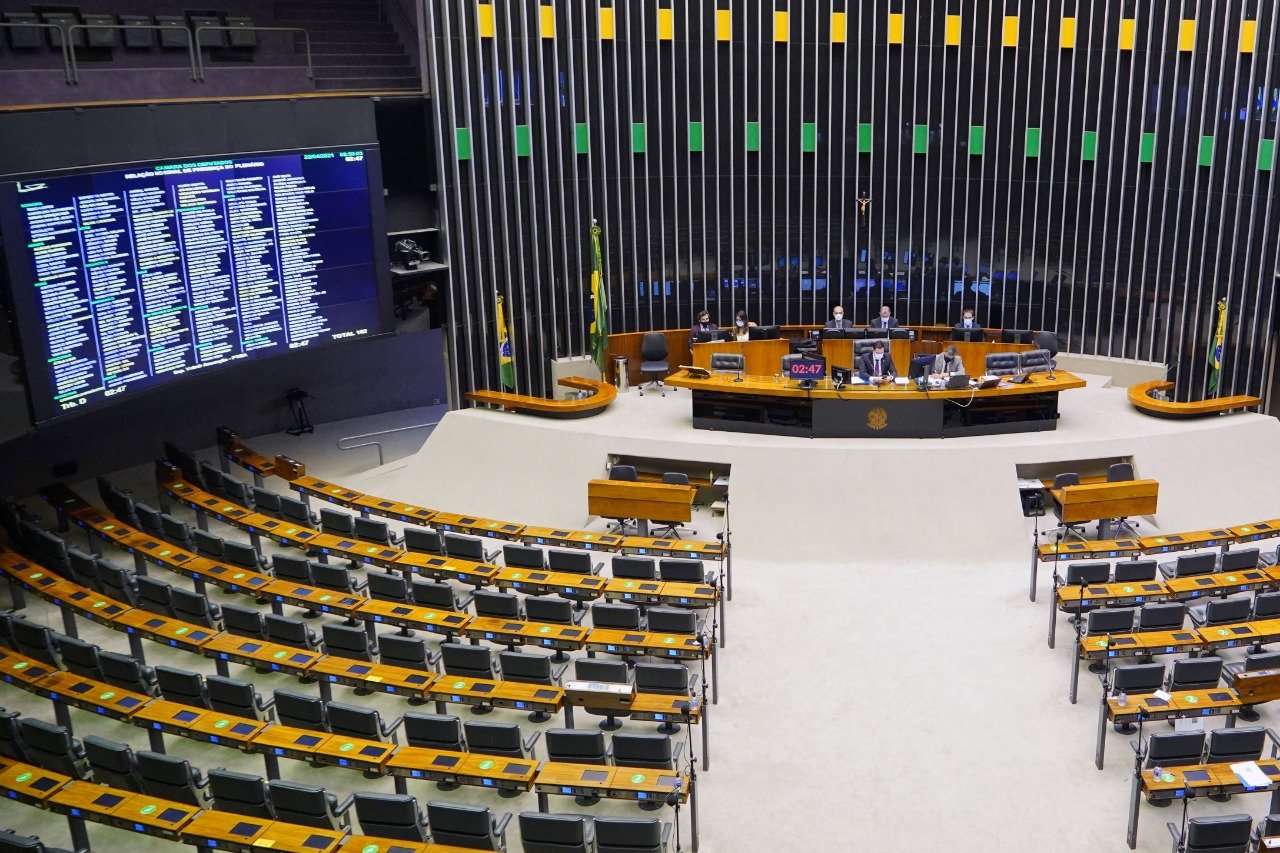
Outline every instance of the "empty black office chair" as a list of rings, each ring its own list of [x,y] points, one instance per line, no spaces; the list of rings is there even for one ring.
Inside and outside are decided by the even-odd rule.
[[[161,516],[162,527],[161,531],[163,538],[176,545],[187,550],[195,550],[190,525],[174,516],[164,512]]]
[[[265,558],[256,551],[250,544],[228,540],[224,540],[224,562],[237,567],[258,571],[267,565]]]
[[[318,731],[329,731],[325,703],[319,698],[284,689],[277,689],[273,692],[276,717],[280,724]]]
[[[97,592],[101,592],[97,574],[97,562],[94,556],[75,549],[68,549],[68,556],[69,563],[72,573],[72,581],[85,588]]]
[[[159,690],[155,674],[151,667],[143,665],[135,658],[128,655],[100,650],[98,656],[101,669],[106,681],[129,690],[153,696],[158,696]]]
[[[1220,657],[1181,658],[1173,661],[1165,689],[1169,692],[1205,690],[1217,687],[1223,671],[1223,661]]]
[[[692,534],[697,534],[696,530],[683,525],[681,522],[667,519],[653,519],[655,527],[651,535],[658,538],[680,538],[680,531],[685,530]],[[668,485],[690,486],[689,476],[682,472],[667,472],[662,475],[661,482]]]
[[[1263,727],[1239,727],[1230,729],[1225,728],[1212,730],[1208,734],[1202,763],[1232,763],[1244,761],[1257,761],[1261,756],[1267,740],[1267,729]]]
[[[528,759],[533,757],[533,748],[541,732],[533,730],[526,739],[518,725],[513,724],[466,721],[463,725],[468,751],[511,758]]]
[[[142,608],[153,613],[171,618],[175,616],[171,600],[172,587],[168,583],[149,576],[136,576],[135,581],[139,595],[139,603]]]
[[[374,571],[366,575],[368,593],[371,598],[400,603],[410,603],[410,584],[402,574],[386,571]],[[408,638],[414,635],[414,631],[404,626],[399,626],[397,633]]]
[[[1250,849],[1268,849],[1266,848],[1257,848],[1259,838],[1269,838],[1280,836],[1280,814],[1272,814],[1263,817],[1257,824],[1251,834],[1252,842],[1255,846]]]
[[[412,552],[430,554],[440,556],[445,555],[443,539],[438,531],[428,528],[406,525],[403,530],[403,543],[406,550]]]
[[[180,587],[171,587],[170,598],[175,618],[183,621],[190,622],[218,631],[223,630],[222,611],[218,605],[210,603],[206,596]]]
[[[674,770],[684,743],[674,744],[670,736],[663,734],[619,734],[612,735],[611,745],[614,763],[619,766]],[[661,800],[654,805],[662,805]]]
[[[1192,765],[1201,763],[1206,737],[1204,731],[1187,731],[1151,734],[1148,739],[1145,766],[1148,770],[1158,766],[1166,768]],[[1148,798],[1148,803],[1157,807],[1164,807],[1170,804],[1169,800]]]
[[[568,600],[550,597],[528,597],[525,601],[525,613],[528,621],[568,625],[579,624],[585,615],[585,611],[577,608]]]
[[[690,673],[688,666],[677,663],[649,663],[637,662],[632,672],[637,692],[673,695],[693,695],[700,678],[697,673]],[[666,720],[658,728],[659,732],[674,733],[679,727],[674,720]]]
[[[274,710],[274,700],[261,698],[251,682],[214,675],[207,675],[205,679],[210,706],[214,711],[264,721],[273,721],[275,717]]]
[[[1018,352],[992,352],[985,356],[984,368],[986,375],[995,376],[1015,375],[1021,372],[1021,362]]]
[[[323,640],[326,654],[340,657],[356,659],[374,663],[378,662],[379,649],[369,638],[368,634],[364,628],[326,622],[322,627]],[[366,690],[365,695],[371,692]],[[360,695],[359,689],[356,695]]]
[[[659,574],[662,581],[670,581],[703,584],[711,584],[715,577],[713,573],[706,570],[702,561],[694,559],[682,558],[667,558],[659,560]]]
[[[1197,817],[1187,820],[1185,835],[1177,824],[1170,822],[1166,825],[1173,839],[1174,853],[1246,853],[1250,846],[1253,823],[1252,818],[1248,813],[1207,817]]]
[[[144,792],[152,796],[181,802],[201,808],[207,807],[208,798],[207,779],[184,758],[144,750],[136,753],[140,778]]]
[[[353,519],[353,530],[355,538],[370,543],[391,546],[400,545],[400,539],[385,521],[379,519],[356,516]]]
[[[1253,606],[1253,601],[1248,598],[1228,598],[1211,600],[1203,604],[1190,607],[1188,613],[1193,624],[1199,626],[1210,626],[1227,624],[1245,621],[1249,619]]]
[[[709,368],[712,372],[729,373],[742,373],[745,369],[745,356],[740,353],[714,353],[710,354]]]
[[[1062,579],[1065,586],[1070,587],[1093,584],[1101,584],[1109,582],[1111,573],[1111,564],[1106,562],[1081,562],[1068,564],[1066,572]]]
[[[1219,569],[1223,572],[1239,572],[1258,568],[1260,561],[1260,551],[1257,547],[1226,552],[1219,555]]]
[[[268,489],[254,486],[251,490],[254,507],[257,512],[277,517],[280,515],[280,495]]]
[[[638,473],[635,466],[626,464],[615,464],[609,467],[609,475],[608,479],[612,480],[627,481],[633,482],[638,480]]]
[[[488,647],[448,642],[440,644],[443,669],[446,674],[466,677],[492,680],[497,678],[491,653]]]
[[[22,737],[21,726],[21,718],[19,713],[0,708],[0,755],[13,760],[31,764],[31,760]]]
[[[340,565],[312,562],[310,568],[313,585],[352,595],[363,597],[368,585],[366,577]]]
[[[83,740],[83,747],[95,782],[113,787],[140,793],[142,789],[135,755],[129,745],[111,740],[95,735],[86,735]]]
[[[610,756],[603,733],[596,731],[585,731],[566,729],[550,729],[545,732],[544,745],[549,761],[581,764],[608,765]],[[576,796],[575,801],[578,805],[586,807],[596,804],[599,800],[599,796],[594,794]]]
[[[631,684],[633,677],[632,669],[623,661],[608,661],[578,658],[574,662],[574,678],[578,681],[590,681],[620,684]],[[602,730],[611,731],[621,728],[621,722],[617,720],[618,709],[610,707],[585,706],[584,710],[590,714],[604,717],[599,726]]]
[[[252,639],[265,640],[265,633],[261,612],[255,609],[247,608],[231,604],[222,604],[221,609],[226,632]]]
[[[326,713],[331,733],[387,743],[398,744],[396,733],[402,723],[402,717],[397,717],[384,722],[378,710],[337,701],[326,702]]]
[[[1129,664],[1117,666],[1112,671],[1110,695],[1116,696],[1123,694],[1137,696],[1153,693],[1163,688],[1165,680],[1165,665],[1159,663]],[[1132,733],[1135,729],[1132,723],[1112,723],[1115,730],[1122,733]]]
[[[579,549],[550,549],[547,553],[547,566],[549,570],[584,575],[599,574],[603,566],[603,562],[596,562],[593,558],[593,552]]]
[[[382,634],[377,637],[381,663],[385,665],[390,665],[428,672],[433,672],[435,657],[429,650],[426,643],[423,639],[404,636],[397,634]],[[410,704],[422,704],[423,700],[410,698]]]
[[[1130,560],[1116,563],[1114,571],[1114,582],[1138,582],[1154,580],[1157,569],[1157,562],[1153,560]]]
[[[1127,634],[1134,630],[1134,610],[1119,608],[1105,609],[1089,611],[1086,621],[1085,636],[1095,636],[1115,634]],[[1106,665],[1101,662],[1095,662],[1089,666],[1090,671],[1098,673],[1105,671]]]
[[[1177,578],[1212,573],[1217,570],[1217,556],[1213,551],[1188,555],[1181,555],[1174,561],[1159,564],[1160,571],[1166,578]]]
[[[28,759],[31,763],[48,770],[82,780],[89,778],[91,773],[84,747],[78,739],[73,738],[67,728],[35,718],[23,717],[18,723]]]
[[[362,833],[366,835],[425,843],[429,839],[426,820],[419,807],[416,798],[406,795],[389,795],[361,792],[356,792],[354,796],[356,813]]]
[[[647,614],[648,631],[659,633],[690,635],[696,635],[703,629],[697,613],[691,610],[672,607],[658,606],[648,607]]]
[[[116,600],[137,607],[139,598],[134,574],[100,558],[97,561],[97,573],[102,594]]]
[[[520,605],[520,596],[513,594],[477,590],[473,595],[472,603],[476,616],[519,620],[524,618]]]
[[[593,627],[597,628],[627,630],[642,630],[642,615],[640,609],[634,605],[611,603],[593,603],[590,608]]]
[[[403,717],[403,730],[406,744],[410,746],[452,751],[467,751],[461,719],[457,716],[414,712],[407,712]]]
[[[319,512],[321,529],[324,533],[342,537],[356,538],[353,515],[327,507],[322,507]]]
[[[312,584],[311,564],[305,557],[286,554],[274,554],[271,559],[271,566],[272,574],[278,579],[308,585]]]
[[[671,825],[657,819],[617,818],[600,817],[595,820],[597,853],[665,853],[671,831]]]
[[[1138,611],[1136,631],[1174,631],[1182,629],[1187,609],[1184,603],[1163,603],[1143,605]]]
[[[6,829],[0,832],[0,853],[73,853],[71,851],[46,845],[39,837],[19,834],[12,829]],[[5,17],[6,21],[15,16],[6,13]]]
[[[199,470],[207,491],[226,498],[225,488],[223,483],[225,475],[217,468],[205,461],[199,462]]]
[[[210,706],[202,674],[162,665],[154,667],[162,698],[172,702],[206,708]]]
[[[266,636],[269,641],[307,650],[318,650],[320,646],[319,636],[301,620],[268,613],[264,615],[263,622]]]
[[[648,382],[642,383],[638,388],[639,393],[643,394],[646,386],[657,386],[664,397],[665,387],[663,380],[669,372],[668,355],[668,345],[665,335],[660,332],[650,332],[644,334],[641,344],[641,360],[640,369],[642,374],[649,378]]]
[[[611,560],[611,574],[616,578],[648,580],[654,580],[658,579],[656,559],[649,557],[622,555],[614,555]]]
[[[579,815],[553,814],[538,812],[521,812],[518,819],[522,844],[525,853],[595,853],[594,821]]]
[[[473,599],[471,594],[459,595],[450,584],[415,577],[410,584],[410,593],[413,603],[421,606],[450,611],[460,611],[469,606]]]
[[[101,681],[107,680],[102,672],[99,657],[99,647],[81,640],[56,634],[53,638],[54,646],[68,671],[85,678]]]
[[[1046,535],[1056,535],[1058,543],[1070,536],[1084,541],[1085,536],[1084,526],[1077,524],[1069,524],[1062,521],[1061,512],[1061,505],[1054,500],[1054,512],[1059,522],[1059,526],[1053,530],[1047,531]],[[1079,474],[1075,472],[1061,472],[1054,476],[1052,483],[1052,489],[1056,490],[1081,484]]]
[[[486,550],[484,546],[484,538],[456,533],[446,533],[443,538],[444,548],[448,556],[475,562],[492,563],[500,553],[496,550]]]
[[[207,775],[213,808],[224,811],[270,820],[274,820],[276,816],[271,804],[266,782],[261,776],[230,771],[222,768],[208,770]]]
[[[554,666],[552,657],[535,654],[528,654],[512,651],[504,651],[499,654],[499,664],[504,680],[553,686],[558,684],[567,666],[564,662]],[[539,710],[528,714],[528,719],[533,722],[543,722],[550,718],[550,714]]]
[[[427,818],[432,839],[436,843],[483,850],[506,851],[506,828],[511,819],[511,813],[494,815],[489,808],[429,801],[427,805]]]
[[[1260,592],[1255,597],[1250,617],[1251,620],[1280,618],[1280,592]]]
[[[1135,479],[1134,474],[1134,467],[1132,463],[1128,462],[1118,462],[1110,465],[1108,469],[1107,480],[1111,482],[1131,481]]]
[[[354,800],[352,795],[341,802],[323,788],[311,786],[280,780],[271,780],[268,784],[268,789],[277,820],[295,824],[342,832],[350,828],[350,808]]]
[[[544,569],[546,565],[546,557],[542,549],[538,547],[515,543],[507,543],[502,546],[503,563],[508,567],[519,568]]]
[[[135,501],[135,514],[140,528],[149,535],[162,538],[163,528],[162,513],[146,504]]]
[[[281,495],[279,499],[279,511],[281,519],[295,523],[303,526],[314,527],[319,523],[319,517],[309,511],[305,502],[295,498]]]
[[[222,488],[224,496],[233,503],[256,511],[258,509],[255,502],[253,487],[229,475],[223,475],[222,482]]]

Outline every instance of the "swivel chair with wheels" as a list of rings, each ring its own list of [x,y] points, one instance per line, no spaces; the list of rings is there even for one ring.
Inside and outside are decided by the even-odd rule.
[[[662,381],[669,372],[668,355],[668,345],[665,336],[659,332],[651,332],[644,335],[641,346],[641,373],[650,380],[641,384],[638,389],[642,396],[646,386],[651,387],[656,386],[660,391],[662,396],[665,396],[665,386]]]

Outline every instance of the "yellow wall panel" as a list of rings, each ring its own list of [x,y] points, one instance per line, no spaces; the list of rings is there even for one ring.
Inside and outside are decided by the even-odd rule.
[[[613,40],[615,37],[615,24],[614,9],[610,7],[600,7],[599,14],[599,24],[600,38],[604,40]]]
[[[555,38],[555,10],[553,6],[549,5],[542,5],[540,8],[540,34],[542,38]]]
[[[949,46],[959,46],[961,43],[961,16],[957,14],[947,14],[945,21],[945,44]]]
[[[1073,17],[1064,17],[1061,22],[1060,37],[1060,47],[1066,49],[1074,49],[1076,46],[1077,32],[1077,19]]]
[[[774,16],[774,42],[787,42],[789,38],[789,14],[785,11],[775,11]]]
[[[657,11],[657,22],[658,36],[659,40],[672,40],[674,37],[674,10],[667,8],[659,8]]]
[[[1257,20],[1245,20],[1241,22],[1240,33],[1240,45],[1239,49],[1241,53],[1251,54],[1255,52],[1257,39]]]
[[[718,41],[731,41],[732,35],[732,12],[728,9],[718,9],[716,12],[716,37]]]
[[[1179,50],[1183,52],[1191,52],[1195,50],[1196,32],[1196,21],[1187,19],[1180,22],[1179,35]]]
[[[1119,50],[1130,51],[1135,48],[1136,38],[1136,20],[1131,18],[1126,18],[1120,20],[1119,43]]]
[[[483,38],[491,38],[495,36],[495,23],[494,6],[490,3],[481,3],[477,5],[478,19],[478,35]]]
[[[904,43],[905,20],[905,15],[901,13],[891,13],[888,17],[888,43],[900,45]]]
[[[832,12],[831,17],[831,40],[833,44],[842,44],[847,42],[847,14],[844,12]]]
[[[1017,16],[1005,16],[1003,20],[1003,45],[1006,47],[1016,47],[1018,43],[1019,33],[1019,20]]]

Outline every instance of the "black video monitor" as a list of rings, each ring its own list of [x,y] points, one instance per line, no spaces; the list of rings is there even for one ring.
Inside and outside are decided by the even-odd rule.
[[[719,331],[699,331],[695,333],[695,343],[709,343],[719,339]]]
[[[816,380],[823,379],[826,374],[826,358],[819,356],[804,356],[790,361],[788,367],[788,378],[799,380]]]
[[[912,378],[926,377],[931,373],[934,360],[934,356],[928,355],[922,356],[914,356],[910,362],[909,377]]]
[[[381,333],[391,318],[381,310],[379,291],[390,285],[377,259],[385,250],[385,236],[374,232],[382,206],[377,149],[355,148],[246,154],[98,167],[0,180],[0,226],[26,365],[31,408],[37,424],[227,365]]]
[[[766,327],[758,326],[752,326],[747,329],[749,340],[763,340],[767,338],[767,331]]]
[[[852,379],[853,373],[852,369],[838,366],[831,367],[831,375],[833,382],[839,385],[846,385],[850,383]]]
[[[780,339],[781,335],[779,326],[775,325],[768,325],[759,327],[762,334],[762,338],[768,340],[775,340]]]
[[[1001,342],[1012,344],[1032,344],[1032,330],[1004,329],[1001,332]]]
[[[823,328],[820,333],[823,340],[837,340],[852,339],[857,336],[857,330],[847,329]]]
[[[954,329],[949,337],[951,341],[979,343],[984,341],[984,332],[981,330],[976,330]]]

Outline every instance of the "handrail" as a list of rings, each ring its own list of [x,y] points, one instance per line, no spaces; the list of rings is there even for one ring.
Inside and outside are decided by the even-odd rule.
[[[202,53],[198,50],[200,33],[205,30],[222,31],[284,32],[294,32],[303,34],[307,65],[308,79],[314,79],[314,70],[309,32],[305,29],[296,27],[233,27],[209,25],[205,25],[195,28],[195,43],[197,47],[195,53],[198,72],[198,80],[204,81],[204,69]]]
[[[151,24],[71,24],[66,29],[68,36],[64,41],[70,46],[69,55],[70,59],[68,83],[79,84],[78,68],[73,41],[70,37],[70,31],[77,29],[107,29],[120,30],[137,29],[160,30],[178,30],[184,33],[186,37],[192,80],[197,80],[196,71],[196,61],[191,30],[187,27],[174,24],[157,25]]]
[[[340,438],[336,443],[337,448],[344,451],[372,446],[377,448],[380,467],[384,464],[383,448],[381,442],[368,442],[344,447],[344,442],[360,439],[386,435],[417,429],[437,426],[440,421],[426,423],[372,432],[367,434],[358,435]]]
[[[72,79],[72,65],[68,58],[68,46],[70,41],[63,27],[57,24],[51,24],[35,22],[0,22],[0,28],[9,28],[14,29],[29,28],[54,29],[64,33],[61,42],[61,50],[63,55],[64,75],[68,84],[76,82]]]

